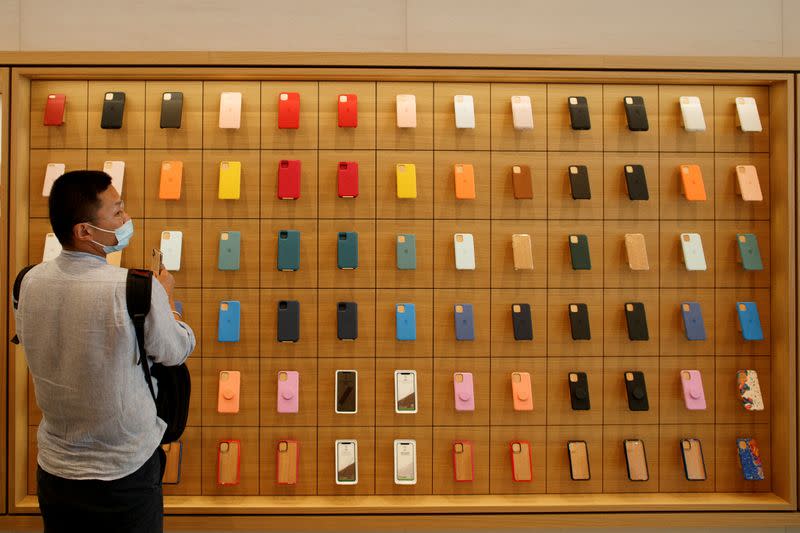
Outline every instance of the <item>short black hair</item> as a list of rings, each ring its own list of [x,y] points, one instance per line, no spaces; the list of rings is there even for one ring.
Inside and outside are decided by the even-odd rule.
[[[73,227],[80,223],[94,220],[101,202],[98,196],[111,186],[111,177],[103,171],[91,170],[78,170],[65,173],[55,181],[52,187],[49,199],[49,216],[52,229],[62,246],[73,244]]]

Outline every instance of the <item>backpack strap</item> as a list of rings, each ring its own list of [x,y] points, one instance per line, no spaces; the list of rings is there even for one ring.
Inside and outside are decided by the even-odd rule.
[[[19,272],[16,278],[13,286],[12,295],[12,304],[14,310],[18,309],[19,299],[21,289],[21,285],[23,280],[25,276],[30,270],[36,266],[36,264],[32,264],[25,267]],[[16,333],[10,342],[18,346],[20,343],[18,336]]]
[[[138,363],[142,366],[148,386],[155,402],[156,398],[144,343],[144,330],[145,320],[151,306],[152,272],[147,270],[128,269],[126,283],[126,301],[128,313],[133,322],[140,356]]]

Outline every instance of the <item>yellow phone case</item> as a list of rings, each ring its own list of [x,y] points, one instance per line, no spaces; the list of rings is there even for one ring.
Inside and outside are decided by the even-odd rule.
[[[417,198],[416,175],[415,164],[401,163],[396,165],[397,187],[397,197],[402,199],[405,198]]]
[[[241,171],[241,163],[238,161],[220,161],[219,178],[219,186],[218,195],[219,199],[240,199]]]

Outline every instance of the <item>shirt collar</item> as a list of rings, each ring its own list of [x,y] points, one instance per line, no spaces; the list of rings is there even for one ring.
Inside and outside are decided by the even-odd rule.
[[[61,256],[67,259],[77,261],[88,261],[95,260],[102,263],[107,263],[107,259],[91,253],[78,251],[73,251],[65,249],[61,251]]]

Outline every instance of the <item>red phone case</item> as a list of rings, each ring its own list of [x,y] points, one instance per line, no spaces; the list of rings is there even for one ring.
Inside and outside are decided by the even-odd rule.
[[[66,99],[66,95],[62,94],[49,94],[46,103],[44,115],[44,126],[61,126],[64,122],[64,118]]]
[[[295,92],[282,92],[279,96],[279,102],[278,125],[280,129],[299,129],[300,94]]]
[[[299,199],[300,195],[300,184],[301,164],[301,160],[281,160],[279,164],[278,177],[278,190],[277,194],[279,199]]]
[[[354,198],[358,196],[359,192],[359,180],[358,163],[351,161],[349,162],[340,162],[338,166],[338,196],[344,198]]]
[[[343,94],[338,96],[338,127],[350,127],[355,128],[358,124],[358,115],[357,94]]]

